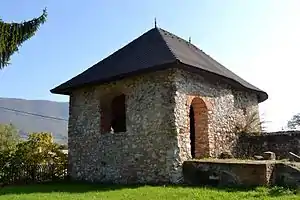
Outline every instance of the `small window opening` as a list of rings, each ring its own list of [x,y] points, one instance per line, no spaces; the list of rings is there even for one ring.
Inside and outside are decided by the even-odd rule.
[[[126,114],[125,99],[125,95],[124,94],[114,97],[111,104],[111,131],[116,132],[126,132]]]

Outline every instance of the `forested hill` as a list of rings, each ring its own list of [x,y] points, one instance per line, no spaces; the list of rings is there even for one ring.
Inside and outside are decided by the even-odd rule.
[[[14,125],[18,128],[22,137],[26,137],[28,132],[34,132],[45,131],[53,133],[55,140],[60,143],[67,143],[67,130],[68,122],[61,119],[68,119],[68,102],[58,102],[43,100],[29,100],[10,98],[0,98],[0,124],[12,123]],[[28,114],[33,113],[37,115]],[[50,118],[45,117],[49,116]]]

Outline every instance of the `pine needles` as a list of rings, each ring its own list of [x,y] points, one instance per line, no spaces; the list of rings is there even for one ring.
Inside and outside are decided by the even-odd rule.
[[[10,59],[12,55],[16,52],[18,52],[20,46],[27,40],[34,36],[37,31],[42,24],[46,22],[47,16],[47,12],[46,7],[43,11],[42,15],[37,18],[19,23],[9,23],[3,22],[0,18],[0,69],[2,69],[8,65],[10,64]]]

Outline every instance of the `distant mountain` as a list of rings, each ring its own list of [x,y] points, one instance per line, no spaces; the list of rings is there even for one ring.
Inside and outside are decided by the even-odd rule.
[[[28,132],[38,132],[43,131],[52,133],[56,141],[60,143],[67,143],[67,132],[68,122],[63,120],[48,119],[48,118],[26,114],[19,112],[8,110],[9,109],[21,111],[29,113],[33,113],[38,115],[47,116],[55,118],[68,119],[69,112],[68,109],[68,102],[58,102],[43,100],[30,100],[10,98],[0,98],[0,124],[4,124],[11,123],[16,126],[19,130],[21,137],[27,137]]]

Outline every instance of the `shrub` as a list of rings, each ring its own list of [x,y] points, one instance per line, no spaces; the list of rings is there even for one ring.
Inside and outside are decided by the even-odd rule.
[[[30,180],[35,181],[37,178],[37,173],[39,173],[39,176],[49,179],[60,178],[65,174],[67,162],[67,156],[61,150],[61,146],[53,142],[53,138],[51,134],[42,132],[40,133],[33,133],[29,135],[28,140],[17,143],[15,151],[2,151],[0,157],[0,182],[12,182],[19,181],[23,181]]]
[[[3,152],[10,151],[14,151],[16,147],[16,146],[20,140],[19,134],[17,129],[11,124],[0,124],[0,153]]]
[[[245,121],[243,122],[237,122],[235,126],[235,132],[239,134],[248,134],[259,135],[266,130],[264,124],[265,126],[266,121],[261,121],[258,112],[254,112],[247,114],[245,117]]]

